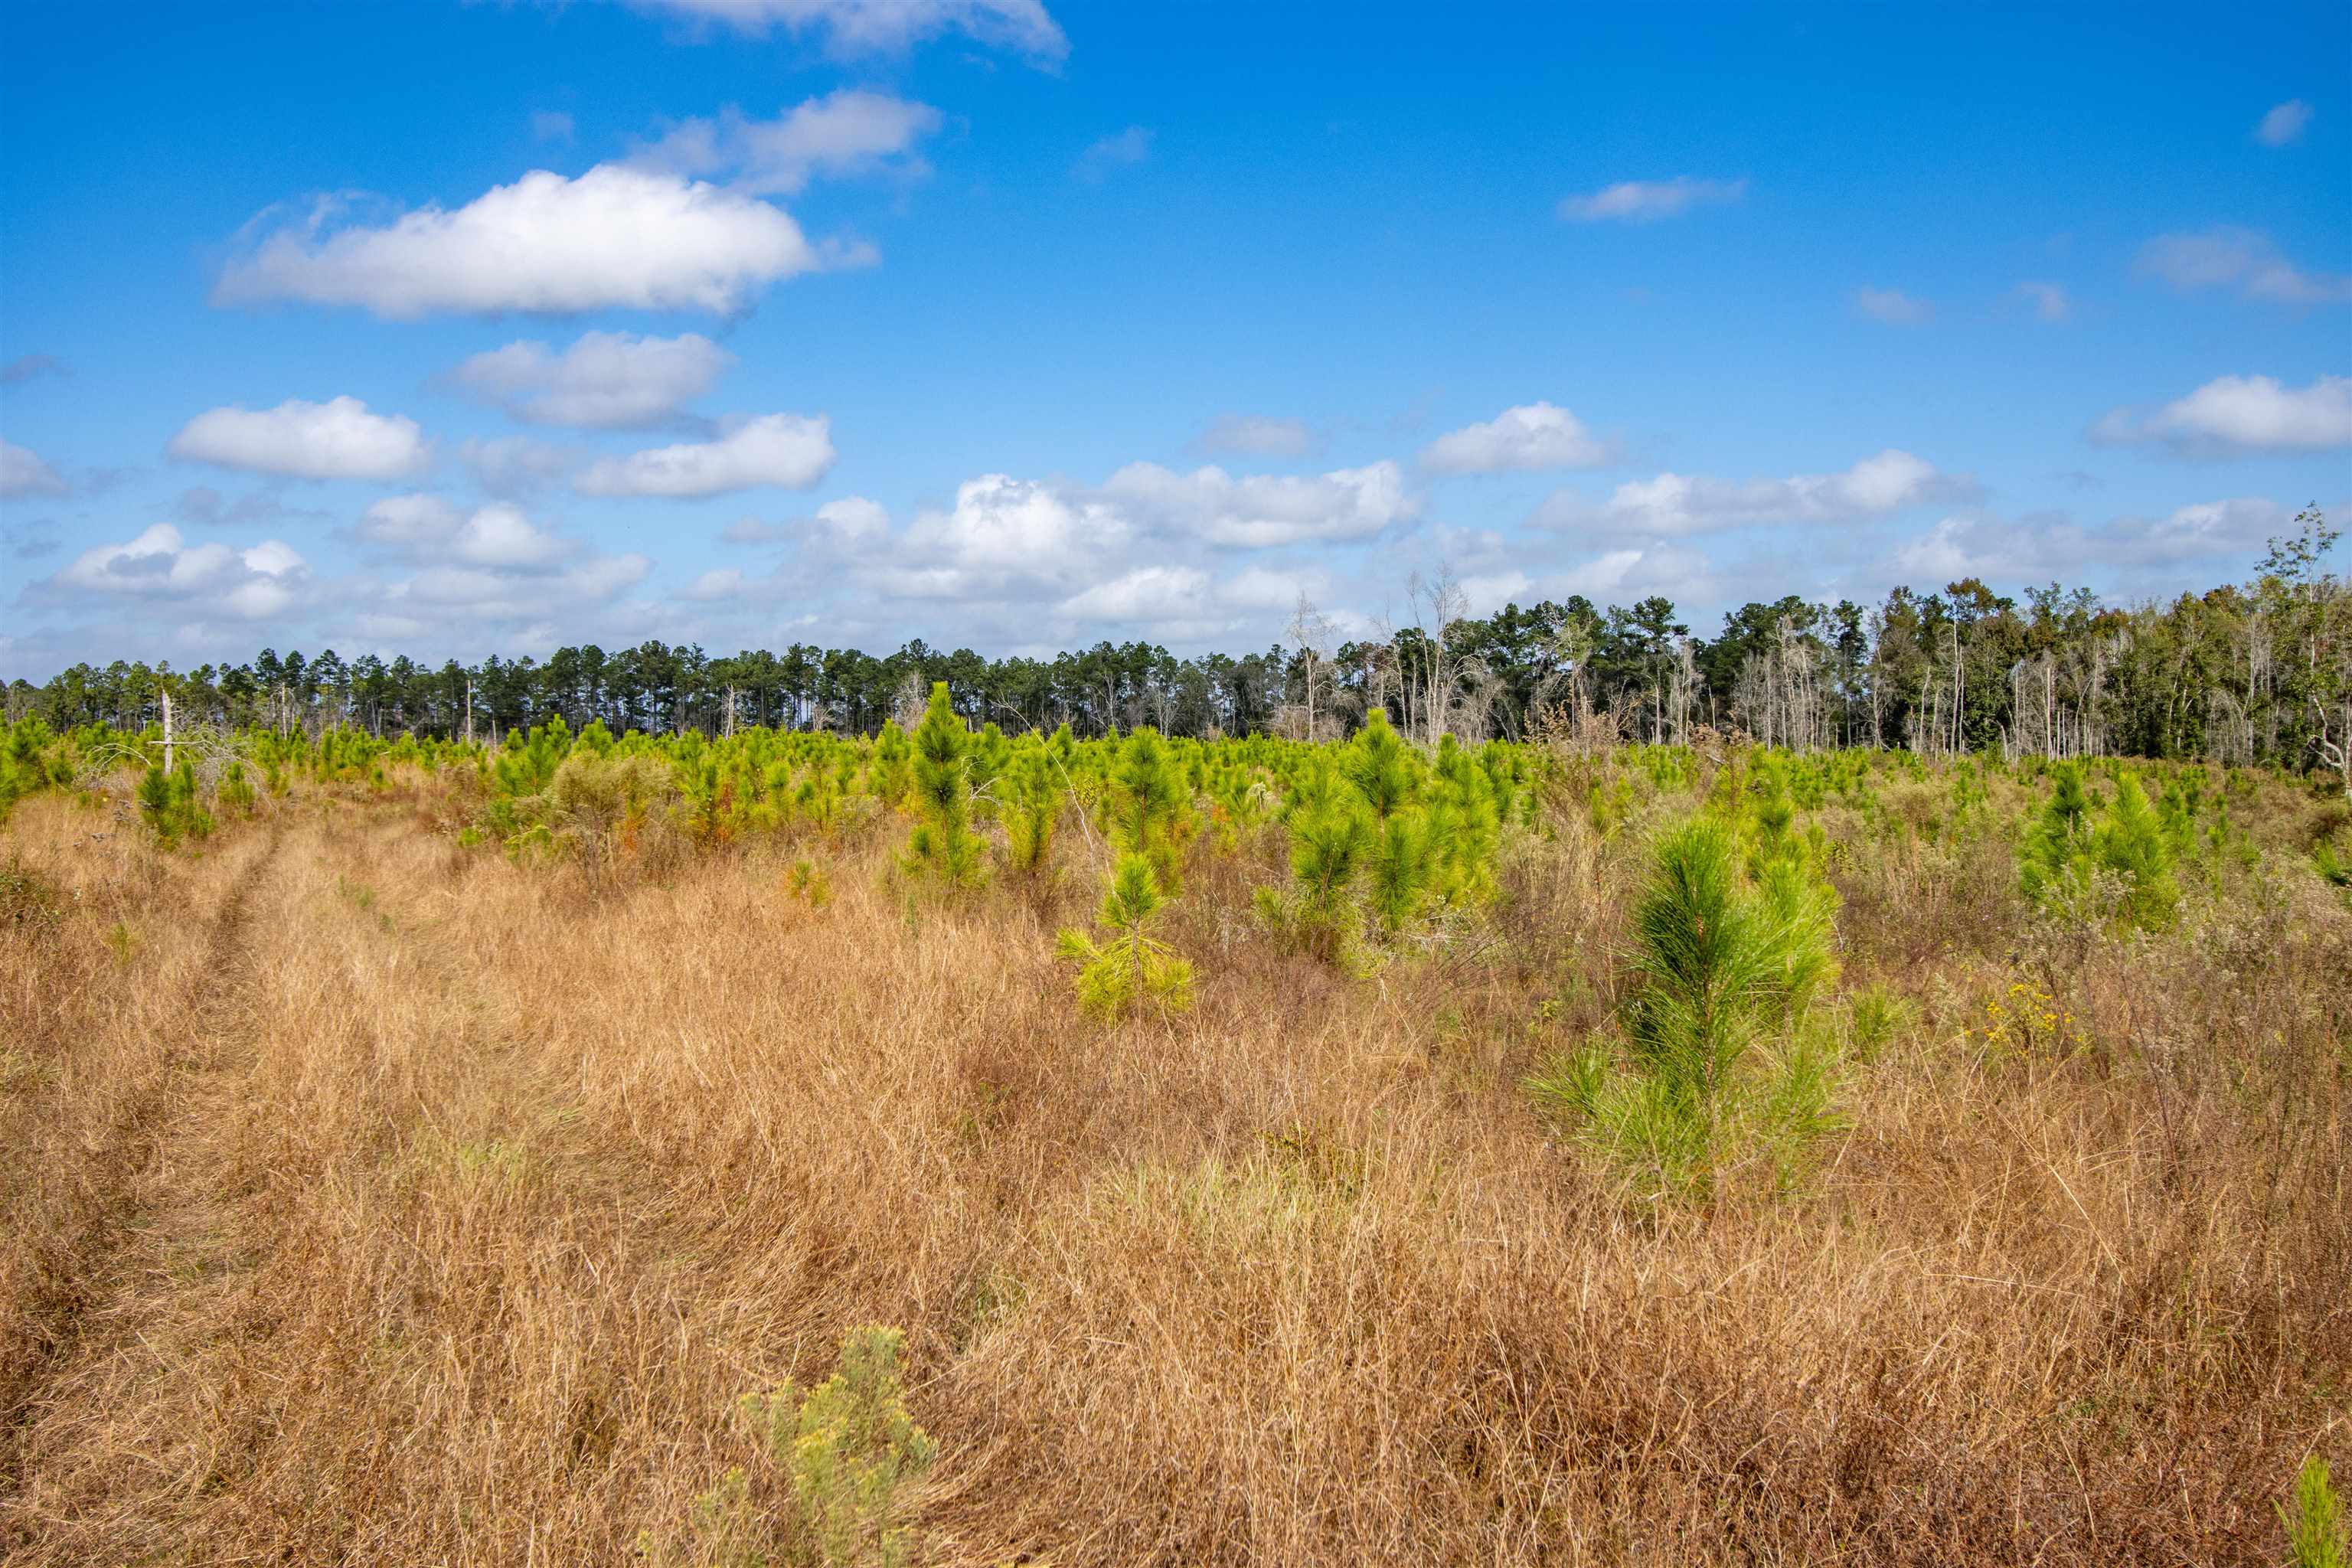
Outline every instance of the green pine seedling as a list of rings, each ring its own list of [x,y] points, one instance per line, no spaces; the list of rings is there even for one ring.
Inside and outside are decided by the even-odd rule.
[[[1133,730],[1120,747],[1112,771],[1109,826],[1113,840],[1123,853],[1142,855],[1150,862],[1160,888],[1172,896],[1181,891],[1181,847],[1190,829],[1192,793],[1185,772],[1158,731],[1147,726]]]
[[[922,819],[910,837],[902,863],[910,873],[932,876],[946,886],[970,885],[982,874],[982,842],[971,828],[971,794],[967,780],[966,759],[972,739],[962,719],[953,712],[946,682],[937,682],[925,713],[913,736],[911,799]]]
[[[1058,934],[1058,956],[1081,967],[1074,984],[1082,1010],[1113,1022],[1147,1002],[1156,1003],[1163,1013],[1180,1012],[1191,1006],[1194,975],[1191,965],[1145,931],[1167,903],[1149,858],[1131,851],[1122,856],[1109,880],[1096,921],[1111,934],[1100,942],[1084,931],[1066,928]]]
[[[1008,862],[1015,872],[1031,879],[1043,877],[1050,868],[1053,845],[1066,793],[1054,758],[1043,750],[1032,749],[1024,752],[1002,779],[1005,799],[999,811],[1005,827]]]
[[[2288,1531],[2294,1568],[2347,1568],[2352,1562],[2352,1548],[2347,1548],[2342,1501],[2331,1485],[2328,1464],[2315,1453],[2307,1458],[2298,1472],[2292,1508],[2283,1503],[2278,1506],[2280,1516]]]

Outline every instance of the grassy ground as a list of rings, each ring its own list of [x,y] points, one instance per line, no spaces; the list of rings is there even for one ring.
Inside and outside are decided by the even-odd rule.
[[[1281,875],[1277,833],[1198,865],[1165,932],[1201,975],[1192,1013],[1106,1026],[1078,1016],[1052,936],[1092,903],[1088,843],[1065,835],[1060,888],[908,898],[886,834],[817,852],[834,893],[821,907],[790,890],[791,847],[730,847],[640,868],[524,867],[457,845],[439,785],[294,795],[168,856],[121,819],[54,794],[20,803],[0,836],[0,1552],[12,1563],[518,1564],[696,1560],[695,1500],[740,1465],[762,1507],[782,1489],[735,1408],[743,1392],[824,1376],[847,1329],[874,1321],[907,1330],[909,1405],[940,1450],[917,1500],[918,1562],[943,1563],[2275,1563],[2284,1552],[2273,1506],[2309,1452],[2352,1464],[2351,910],[2293,858],[2313,805],[2282,783],[2248,811],[2266,854],[2192,891],[2177,931],[2125,938],[2043,922],[2019,899],[2010,847],[2026,796],[2003,781],[1979,829],[1889,835],[1828,810],[1841,913],[1842,1132],[1795,1189],[1733,1170],[1708,1200],[1652,1205],[1537,1111],[1521,1080],[1616,1009],[1646,816],[1604,838],[1575,810],[1506,844],[1494,910],[1421,955],[1351,978],[1278,949],[1249,914],[1248,886]]]

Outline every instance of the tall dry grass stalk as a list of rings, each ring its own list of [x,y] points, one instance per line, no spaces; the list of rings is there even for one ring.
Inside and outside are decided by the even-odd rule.
[[[2038,949],[2005,881],[1861,854],[1842,861],[1849,979],[1899,991],[1906,1022],[1851,1079],[1851,1132],[1801,1195],[1628,1205],[1605,1166],[1555,1141],[1519,1080],[1616,1005],[1639,835],[1515,842],[1493,928],[1358,979],[1280,950],[1248,919],[1244,865],[1201,868],[1165,934],[1202,972],[1195,1009],[1105,1027],[1075,1010],[1052,938],[1096,887],[1072,838],[1059,902],[1009,887],[915,901],[884,883],[888,843],[835,858],[829,903],[792,896],[784,851],[711,854],[647,879],[513,866],[426,830],[430,793],[414,805],[297,797],[178,858],[88,834],[91,818],[57,797],[20,805],[0,847],[59,897],[56,919],[1,923],[0,1549],[11,1563],[582,1563],[690,1549],[694,1500],[736,1465],[774,1487],[736,1404],[746,1391],[822,1381],[855,1325],[905,1327],[908,1406],[940,1447],[919,1501],[919,1562],[957,1564],[2273,1563],[2284,1548],[2273,1504],[2314,1448],[2352,1469],[2347,1038],[2352,1038],[2352,918],[2314,881],[2246,892],[2181,933]],[[1987,1025],[2030,981],[2073,1032]],[[1279,841],[1260,841],[1251,874],[1282,875]]]

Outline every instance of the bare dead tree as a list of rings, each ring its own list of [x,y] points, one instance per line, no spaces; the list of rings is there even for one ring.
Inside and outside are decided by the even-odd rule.
[[[1325,673],[1331,658],[1330,643],[1336,629],[1303,590],[1299,592],[1286,634],[1299,651],[1304,673],[1304,738],[1311,742],[1318,737],[1317,701],[1318,685],[1328,678]]]

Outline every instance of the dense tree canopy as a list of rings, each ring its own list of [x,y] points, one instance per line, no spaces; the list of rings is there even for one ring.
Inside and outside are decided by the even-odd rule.
[[[499,735],[559,714],[575,727],[600,719],[614,731],[816,727],[869,733],[944,680],[961,714],[1012,731],[1068,723],[1081,735],[1150,724],[1171,734],[1245,733],[1305,727],[1311,679],[1318,731],[1351,727],[1377,707],[1410,735],[1525,736],[1549,713],[1612,715],[1624,734],[1675,740],[1702,723],[1800,748],[1844,744],[2258,761],[2341,770],[2352,716],[2352,594],[2326,561],[2336,536],[2315,508],[2298,518],[2299,534],[2274,542],[2254,582],[2130,608],[2053,584],[2007,597],[1973,576],[1926,594],[1898,586],[1875,608],[1785,597],[1733,610],[1714,637],[1695,637],[1663,596],[1601,609],[1579,595],[1471,618],[1434,595],[1435,624],[1370,640],[1181,658],[1150,643],[1101,644],[1046,659],[938,650],[918,639],[886,656],[801,644],[723,656],[653,640],[612,652],[592,644],[476,664],[264,650],[249,663],[173,671],[168,664],[76,665],[38,688],[19,679],[6,689],[8,716],[36,711],[58,727],[92,721],[132,727],[155,720],[168,690],[182,719],[290,728],[345,722],[379,733]]]

